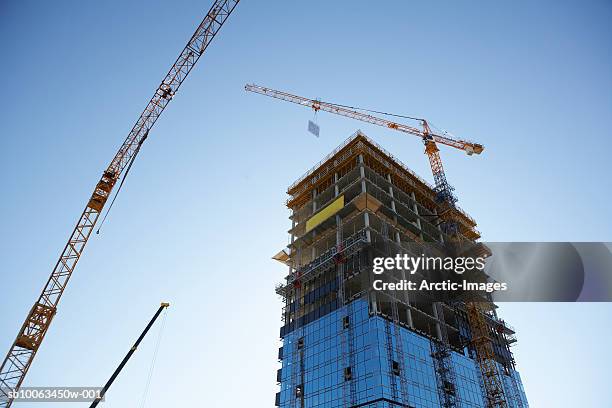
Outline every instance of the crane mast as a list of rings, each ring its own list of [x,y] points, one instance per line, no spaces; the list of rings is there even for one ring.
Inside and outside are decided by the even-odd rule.
[[[56,312],[59,301],[73,272],[113,188],[127,166],[132,163],[153,126],[215,36],[234,9],[240,0],[216,0],[164,78],[95,187],[90,198],[40,295],[29,312],[13,343],[0,367],[0,408],[9,407],[12,403],[9,393],[19,389]]]
[[[253,84],[246,84],[245,90],[311,108],[316,111],[320,110],[361,121],[395,130],[420,137],[425,145],[425,153],[428,155],[439,200],[454,206],[456,199],[453,193],[453,189],[447,181],[437,145],[442,144],[464,151],[469,155],[481,153],[484,149],[483,145],[465,140],[457,139],[444,135],[440,135],[432,132],[428,123],[425,119],[414,119],[421,123],[422,129],[381,118],[340,105],[307,98]]]

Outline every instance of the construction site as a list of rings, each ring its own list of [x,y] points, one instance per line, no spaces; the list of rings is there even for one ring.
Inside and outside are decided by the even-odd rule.
[[[457,222],[461,239],[476,240],[480,235],[472,218],[458,207],[449,208],[440,202],[435,188],[414,173],[380,146],[358,131],[288,188],[287,207],[291,208],[291,244],[274,258],[289,265],[289,275],[275,290],[285,299],[280,333],[284,343],[278,354],[282,367],[276,375],[280,388],[275,402],[278,407],[499,407],[526,408],[528,403],[509,347],[516,341],[513,329],[497,316],[495,305],[486,302],[457,304],[413,302],[406,293],[402,296],[372,290],[368,272],[372,267],[372,257],[410,251],[408,244],[416,242],[442,242],[455,239],[443,230],[438,220],[442,217],[450,217]]]
[[[471,12],[398,2],[372,30],[373,8],[354,4],[249,4],[235,31],[228,32],[221,52],[210,55],[208,49],[241,0],[211,0],[212,4],[160,76],[145,101],[103,167],[92,168],[112,144],[104,138],[119,127],[132,106],[130,91],[148,85],[154,66],[194,16],[187,4],[182,18],[176,4],[138,4],[133,14],[143,13],[140,23],[120,5],[65,6],[51,19],[50,10],[9,9],[22,19],[11,25],[16,46],[11,44],[7,94],[16,96],[7,121],[8,210],[1,211],[7,260],[2,285],[4,358],[0,363],[0,408],[28,402],[102,404],[122,406],[146,405],[150,389],[154,406],[190,406],[308,408],[499,408],[560,407],[559,377],[574,386],[571,357],[589,370],[598,363],[578,353],[606,336],[579,332],[562,313],[531,317],[531,303],[606,301],[600,281],[588,280],[587,265],[610,281],[611,251],[584,251],[600,263],[592,263],[570,243],[533,261],[531,232],[537,231],[543,243],[557,243],[552,229],[582,231],[601,222],[601,211],[584,211],[583,194],[571,194],[564,183],[573,179],[580,191],[602,191],[599,179],[589,187],[586,175],[607,173],[573,163],[572,175],[566,174],[568,156],[577,162],[576,136],[562,119],[584,115],[559,111],[576,99],[573,94],[549,96],[566,85],[566,76],[542,88],[543,99],[512,93],[522,86],[529,91],[562,68],[571,74],[565,53],[541,66],[534,62],[552,52],[545,43],[537,52],[524,45],[535,37],[511,25],[494,41],[489,38],[508,17],[479,3]],[[510,284],[484,267],[468,271],[439,266],[401,269],[399,260],[492,260],[495,242],[511,248],[498,269],[516,278],[525,297],[491,293]],[[211,61],[204,73],[151,147],[154,127],[202,57]],[[363,103],[366,108],[303,97],[245,81],[268,80]],[[486,149],[493,152],[472,169],[445,162],[469,200],[462,201],[447,179],[440,150],[476,159]],[[262,96],[302,107],[314,116],[298,134],[293,111],[269,112]],[[463,134],[490,135],[483,143],[452,135],[423,117],[443,117]],[[89,241],[100,239],[82,280],[72,279]],[[39,263],[48,262],[47,241],[54,245],[60,227],[68,233],[41,279]],[[87,393],[40,401],[31,395],[67,388]],[[167,350],[159,349],[171,300],[178,319],[171,323]],[[89,183],[77,212],[66,203],[83,183]],[[559,359],[561,341],[549,339],[573,335],[576,347]],[[151,148],[147,166],[131,171],[144,145]],[[603,390],[589,377],[573,392],[581,399],[589,388]],[[157,306],[148,323],[137,326],[144,304]],[[76,286],[62,318],[60,305],[70,285]],[[530,23],[535,31],[546,20],[552,11],[543,6],[543,17]],[[517,331],[543,338],[518,343]],[[604,115],[594,113],[579,126],[592,126]],[[460,281],[472,290],[437,289]],[[573,310],[590,325],[600,316]],[[431,174],[423,175],[413,157],[421,157]],[[331,117],[323,134],[317,114]],[[126,185],[136,197],[117,199]],[[401,151],[402,138],[410,139],[412,152]],[[477,225],[484,231],[497,230],[486,243]],[[159,333],[155,344],[146,337],[153,327]],[[589,151],[585,162],[605,163]],[[425,289],[409,289],[413,283],[431,283]],[[154,375],[159,350],[162,369]],[[99,234],[108,217],[114,224]],[[502,242],[507,231],[517,242]],[[537,383],[534,371],[551,384]],[[555,210],[551,202],[573,205]],[[123,184],[131,173],[136,186]],[[397,138],[387,146],[385,132]],[[584,89],[579,81],[567,89]],[[541,38],[556,37],[544,29]],[[559,24],[560,33],[573,24]]]

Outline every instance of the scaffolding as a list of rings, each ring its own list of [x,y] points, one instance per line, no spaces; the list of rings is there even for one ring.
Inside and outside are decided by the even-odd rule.
[[[305,408],[304,375],[304,342],[303,337],[304,329],[302,324],[294,334],[291,346],[291,381],[290,385],[295,393],[295,398],[291,399],[291,408]],[[302,286],[298,275],[294,283],[294,298],[287,298],[289,310],[294,309],[296,313],[296,317],[300,317],[301,308],[300,304],[302,300]]]
[[[484,317],[486,304],[475,302],[471,302],[467,304],[467,311],[468,317],[472,331],[472,343],[476,350],[476,355],[483,381],[488,408],[505,408],[508,406],[500,373],[496,362],[492,345],[492,340],[489,335],[490,327],[487,323]]]
[[[434,365],[440,402],[442,407],[447,408],[452,408],[460,406],[460,399],[456,389],[456,378],[454,368],[452,362],[452,355],[444,315],[442,303],[438,302],[434,304],[434,311],[438,320],[439,334],[439,338],[430,340],[432,356],[434,361]]]
[[[385,333],[387,354],[389,362],[389,369],[392,387],[392,392],[394,399],[400,401],[405,404],[409,403],[408,394],[408,389],[406,377],[407,372],[406,367],[406,361],[400,327],[400,323],[398,305],[398,300],[395,296],[391,296],[391,320],[385,320]],[[383,220],[381,226],[382,234],[385,239],[385,252],[389,253],[390,248],[388,224]],[[399,391],[397,384],[397,379],[399,379]],[[393,328],[393,337],[390,329]]]
[[[349,407],[356,404],[356,387],[352,371],[355,365],[354,352],[354,343],[353,328],[351,323],[352,311],[352,302],[346,302],[345,280],[346,276],[345,265],[347,261],[344,253],[342,219],[336,215],[336,220],[337,226],[336,230],[337,244],[337,251],[333,258],[336,265],[338,286],[338,300],[340,307],[345,307],[346,313],[342,319],[342,326],[340,334],[341,343],[342,365],[344,372],[344,381],[342,389],[343,407]]]

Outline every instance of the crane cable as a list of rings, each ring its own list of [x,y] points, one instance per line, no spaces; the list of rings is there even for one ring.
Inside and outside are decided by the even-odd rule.
[[[320,103],[324,103],[329,105],[341,107],[356,110],[372,113],[375,113],[388,116],[395,117],[403,118],[418,121],[423,123],[424,119],[410,116],[390,113],[382,111],[373,110],[359,107],[345,105],[328,102],[318,100]],[[433,128],[441,132],[444,136],[448,136],[455,137],[452,133],[439,127],[435,125],[430,121],[428,119],[427,123]]]
[[[346,105],[323,101],[319,101],[319,102],[334,106],[342,107],[344,108],[363,111],[366,112],[375,113],[384,115],[389,116],[403,118],[417,121],[421,121],[424,119],[415,117],[397,114],[374,110],[358,107]]]
[[[148,130],[139,142],[134,153],[129,162],[125,172],[109,206],[96,232],[97,236],[100,232],[100,230],[105,222],[114,204],[116,199],[124,184],[125,180],[128,175],[133,164],[140,150],[143,143],[148,137]]]
[[[156,342],[155,348],[148,375],[145,387],[139,407],[144,408],[145,406],[148,395],[156,361],[160,345],[166,322],[167,312],[167,307],[163,313],[161,326],[158,335]]]

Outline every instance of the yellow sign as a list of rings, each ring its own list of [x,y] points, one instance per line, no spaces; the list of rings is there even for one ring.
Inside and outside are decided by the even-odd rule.
[[[323,222],[331,216],[335,214],[344,207],[344,196],[342,195],[317,213],[306,221],[306,232],[311,230]]]

